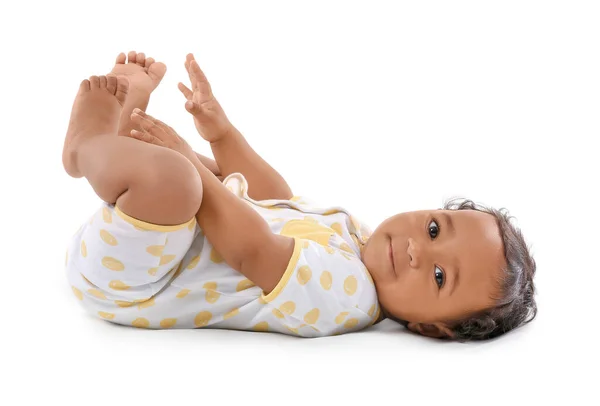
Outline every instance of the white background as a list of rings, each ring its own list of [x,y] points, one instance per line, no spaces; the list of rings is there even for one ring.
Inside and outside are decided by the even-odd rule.
[[[598,332],[598,149],[600,98],[600,11],[597,2],[570,1],[274,2],[245,1],[169,2],[13,2],[0,5],[2,137],[0,145],[1,207],[2,212],[0,299],[2,342],[0,404],[12,405],[52,402],[63,405],[190,404],[481,404],[539,404],[550,401],[591,404],[597,401]],[[528,326],[492,342],[465,344],[437,342],[410,334],[389,320],[371,330],[346,336],[309,340],[276,335],[211,330],[153,331],[119,327],[86,316],[71,293],[63,268],[67,240],[100,203],[85,179],[73,180],[62,171],[61,151],[72,102],[81,79],[110,71],[117,53],[138,50],[168,64],[168,74],[153,96],[148,112],[172,125],[201,153],[211,152],[195,131],[175,83],[185,79],[184,57],[193,51],[230,118],[260,154],[284,175],[296,194],[304,194],[325,203],[344,205],[373,227],[395,212],[439,208],[448,197],[463,196],[494,207],[507,207],[523,231],[537,261],[538,318]]]

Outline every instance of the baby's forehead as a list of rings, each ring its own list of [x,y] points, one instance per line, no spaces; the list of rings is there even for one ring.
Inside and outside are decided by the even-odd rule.
[[[444,215],[448,216],[457,230],[467,233],[472,232],[488,238],[495,239],[500,236],[500,231],[498,223],[494,215],[485,212],[474,210],[436,210]]]
[[[445,210],[444,212],[452,219],[455,241],[454,250],[462,269],[472,275],[474,279],[488,280],[490,274],[496,275],[505,266],[504,247],[501,232],[495,217],[488,213],[471,210],[461,210],[457,211]]]

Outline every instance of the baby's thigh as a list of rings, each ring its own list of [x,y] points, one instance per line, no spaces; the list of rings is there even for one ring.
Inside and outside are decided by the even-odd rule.
[[[81,300],[104,307],[110,301],[124,306],[149,299],[162,289],[172,278],[190,247],[196,234],[197,228],[195,218],[184,224],[173,226],[158,226],[131,218],[120,211],[117,207],[104,203],[88,222],[84,224],[72,239],[68,249],[66,263],[68,277],[76,296]]]

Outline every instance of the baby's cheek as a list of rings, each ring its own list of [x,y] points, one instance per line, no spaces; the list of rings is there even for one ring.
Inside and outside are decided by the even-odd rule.
[[[377,288],[378,292],[379,300],[386,311],[394,315],[395,317],[410,321],[414,321],[419,320],[424,317],[431,317],[432,306],[429,299],[430,293],[425,291],[419,281],[414,279],[414,275],[404,275],[404,277],[400,277],[393,282]]]

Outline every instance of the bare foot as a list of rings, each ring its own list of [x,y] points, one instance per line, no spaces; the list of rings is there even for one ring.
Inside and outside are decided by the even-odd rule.
[[[76,160],[77,149],[85,140],[97,135],[116,135],[120,116],[128,95],[129,85],[127,78],[111,76],[91,76],[89,80],[82,81],[77,95],[74,102],[63,150],[63,164],[66,171],[72,177],[82,177],[77,167]]]
[[[166,72],[166,64],[159,62],[155,62],[154,58],[146,58],[144,53],[132,51],[126,56],[124,52],[117,56],[116,63],[110,74],[118,76],[126,76],[129,81],[130,87],[130,94],[140,93],[149,97],[152,92],[159,84]]]
[[[111,73],[120,76],[124,76],[128,78],[130,84],[130,88],[127,100],[122,113],[119,126],[118,135],[128,136],[133,128],[130,117],[132,112],[135,108],[145,111],[148,105],[151,93],[159,84],[166,72],[166,64],[159,62],[155,62],[154,58],[146,58],[144,53],[139,53],[132,51],[126,55],[122,53],[117,56],[115,65]]]

